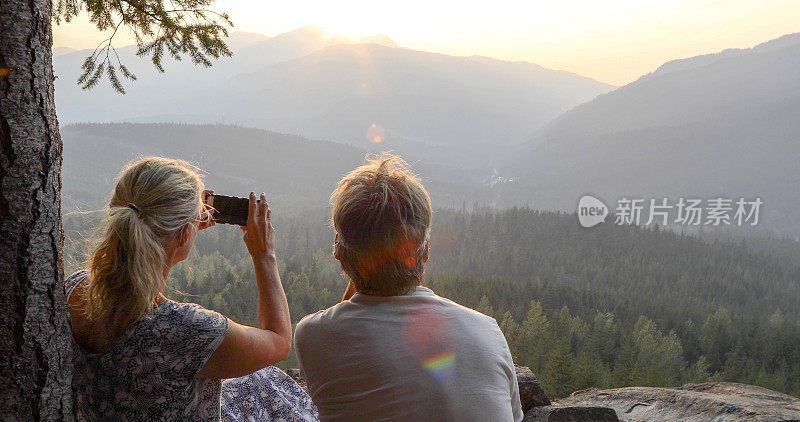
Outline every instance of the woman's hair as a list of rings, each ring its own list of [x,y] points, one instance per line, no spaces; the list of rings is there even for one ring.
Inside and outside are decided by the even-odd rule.
[[[334,247],[344,271],[353,282],[358,292],[373,295],[388,296],[405,294],[412,287],[422,282],[425,244],[428,238],[432,215],[431,203],[428,194],[416,176],[409,171],[407,163],[399,157],[386,154],[375,157],[367,157],[366,163],[344,176],[332,194],[332,223],[338,235],[338,240]]]
[[[132,324],[152,310],[163,284],[164,272],[168,259],[165,247],[167,241],[179,234],[185,226],[199,217],[203,209],[202,193],[204,189],[202,180],[195,167],[185,161],[154,157],[147,157],[128,164],[121,172],[109,204],[107,216],[95,232],[93,245],[88,257],[87,267],[89,274],[86,311],[89,318],[100,323],[113,338],[120,335]]]

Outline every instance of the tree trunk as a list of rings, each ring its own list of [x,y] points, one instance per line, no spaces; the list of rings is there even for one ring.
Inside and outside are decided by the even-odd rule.
[[[51,0],[1,0],[0,5],[0,420],[73,420],[71,387],[72,371],[72,351],[63,289],[62,242],[60,203],[61,144],[55,112],[53,94]]]

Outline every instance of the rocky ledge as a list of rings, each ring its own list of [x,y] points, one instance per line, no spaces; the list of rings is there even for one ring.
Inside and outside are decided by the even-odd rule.
[[[800,421],[800,399],[764,388],[752,385],[724,382],[711,382],[713,383],[689,384],[675,388],[631,387],[603,390],[592,388],[576,392],[570,396],[555,403],[556,407],[596,406],[614,409],[620,421],[634,422],[645,421],[764,421]]]
[[[745,384],[722,382],[691,384],[673,388],[645,387],[630,387],[602,390],[595,388],[578,391],[566,398],[551,402],[535,375],[526,367],[516,366],[522,407],[525,414],[524,422],[612,422],[679,421],[698,422],[713,421],[717,422],[740,421],[800,422],[800,399],[764,388]],[[305,383],[297,369],[286,371],[305,388]]]

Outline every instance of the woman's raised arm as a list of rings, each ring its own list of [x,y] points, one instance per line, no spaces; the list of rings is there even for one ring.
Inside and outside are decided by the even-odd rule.
[[[229,320],[227,333],[223,341],[211,356],[196,376],[200,378],[233,378],[251,373],[285,359],[290,351],[292,336],[291,322],[287,299],[280,280],[275,250],[275,236],[271,221],[271,211],[266,202],[265,193],[261,194],[260,202],[256,201],[255,193],[251,192],[247,227],[243,227],[244,234],[243,239],[253,260],[258,291],[258,327],[245,326]]]

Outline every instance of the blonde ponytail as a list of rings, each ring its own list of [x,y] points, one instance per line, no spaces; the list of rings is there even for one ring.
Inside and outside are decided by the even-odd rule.
[[[188,224],[193,222],[201,214],[203,207],[201,197],[204,187],[196,168],[184,161],[153,157],[148,157],[129,164],[121,173],[110,201],[107,216],[95,233],[95,241],[87,263],[89,278],[87,294],[87,316],[106,329],[105,338],[109,341],[114,340],[136,321],[151,311],[164,287],[164,272],[169,262],[165,245]]]

